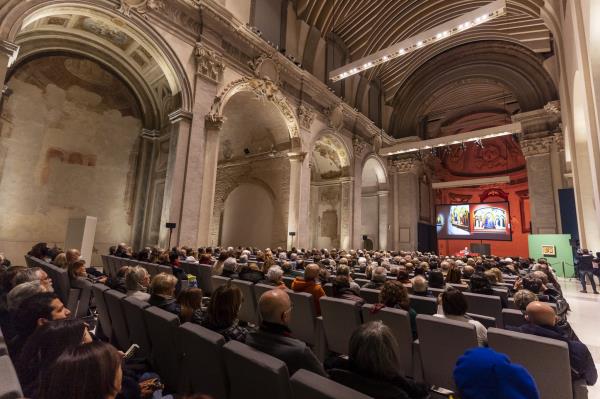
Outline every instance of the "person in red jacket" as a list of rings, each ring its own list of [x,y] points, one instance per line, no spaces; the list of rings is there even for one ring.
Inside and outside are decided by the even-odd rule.
[[[298,277],[292,282],[292,290],[296,292],[304,292],[312,294],[315,306],[315,310],[318,317],[321,315],[320,303],[319,300],[325,293],[321,285],[317,280],[319,273],[319,265],[312,263],[305,267],[304,278]]]

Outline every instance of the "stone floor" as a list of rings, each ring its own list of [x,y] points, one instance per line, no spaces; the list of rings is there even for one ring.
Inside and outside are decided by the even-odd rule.
[[[581,286],[574,278],[561,281],[563,292],[571,307],[571,311],[568,317],[568,319],[574,330],[583,343],[587,345],[591,352],[598,370],[600,370],[600,295],[593,295],[588,283],[588,294],[580,293]],[[600,399],[600,381],[594,386],[589,388],[589,399]]]

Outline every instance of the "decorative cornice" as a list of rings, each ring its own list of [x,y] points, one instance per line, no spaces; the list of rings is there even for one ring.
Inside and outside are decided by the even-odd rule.
[[[354,137],[352,144],[353,144],[353,150],[356,157],[358,157],[367,149],[368,143],[367,143],[359,138],[358,137]]]
[[[143,139],[149,140],[151,141],[159,139],[160,135],[160,131],[158,130],[142,129],[140,136]]]
[[[561,113],[561,105],[559,100],[550,102],[544,106],[544,110],[545,110],[550,113],[556,115],[560,115]]]
[[[191,122],[193,115],[191,112],[188,112],[181,109],[179,109],[175,111],[168,115],[169,119],[172,124],[177,123],[183,120],[187,120],[187,121]]]
[[[130,16],[134,12],[139,14],[148,19],[152,15],[152,19],[157,21],[163,25],[170,25],[168,28],[175,26],[179,29],[170,29],[173,33],[178,34],[184,31],[188,32],[188,36],[198,37],[202,32],[202,26],[200,12],[191,12],[191,9],[198,10],[199,6],[195,1],[153,0],[120,0],[118,11],[126,16]],[[168,21],[172,24],[163,24],[164,20]]]
[[[392,172],[401,173],[418,173],[422,166],[422,161],[412,157],[406,157],[408,158],[395,159],[389,160],[388,165]]]
[[[560,130],[560,121],[561,123],[560,112],[555,111],[560,108],[560,102],[556,101],[546,105],[544,108],[514,115],[512,117],[512,122],[520,122],[522,127],[522,135],[526,137],[529,136],[545,136],[549,134]]]
[[[19,52],[20,46],[9,41],[1,40],[0,43],[0,53],[5,54],[8,58],[8,62],[7,67],[11,67],[17,59]]]
[[[554,136],[554,141],[557,147],[557,150],[564,150],[565,148],[564,135],[563,131],[554,133],[553,138]]]
[[[222,127],[225,120],[225,118],[224,117],[213,113],[210,113],[205,116],[205,128],[211,130],[220,130]]]
[[[310,130],[316,116],[316,112],[310,107],[301,103],[298,108],[298,120],[301,127],[305,129]]]
[[[307,154],[307,152],[291,152],[287,154],[287,155],[291,162],[292,161],[299,162],[303,162]]]
[[[521,140],[520,143],[523,154],[526,158],[531,156],[542,155],[550,153],[553,144],[555,139],[553,135],[551,136],[547,136]]]
[[[202,43],[197,43],[195,48],[196,68],[196,74],[204,78],[217,84],[221,82],[225,68],[222,56],[215,51],[210,49]]]

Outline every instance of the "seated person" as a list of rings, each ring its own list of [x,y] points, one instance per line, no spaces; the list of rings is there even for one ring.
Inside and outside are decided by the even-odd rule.
[[[122,266],[117,272],[116,277],[107,277],[106,285],[111,288],[122,293],[127,293],[126,282],[125,282],[127,274],[130,272],[130,266]]]
[[[92,275],[89,275],[86,268],[86,263],[84,259],[79,259],[70,263],[67,270],[68,272],[71,287],[74,288],[82,289],[86,287],[85,285],[81,283],[81,279],[86,279],[92,283],[99,282],[104,284],[107,280],[107,276],[102,276],[97,278]]]
[[[204,327],[220,334],[224,337],[226,341],[234,340],[244,342],[248,333],[248,329],[238,325],[238,314],[243,299],[241,290],[237,287],[229,284],[225,284],[218,287],[213,293],[209,304],[200,324]]]
[[[398,269],[397,274],[397,280],[402,283],[405,287],[410,288],[412,287],[412,282],[410,279],[409,274],[405,267],[401,265]]]
[[[282,277],[284,273],[282,267],[278,266],[279,265],[274,265],[269,268],[266,274],[266,278],[259,283],[273,286],[278,288],[285,289],[286,287],[283,281]]]
[[[338,272],[332,284],[333,292],[333,297],[353,301],[361,305],[364,303],[364,299],[357,295],[355,290],[352,289],[349,273],[349,269],[347,265],[342,265],[338,267]]]
[[[370,397],[377,398],[399,398],[424,399],[430,397],[428,389],[425,385],[417,383],[403,377],[399,372],[399,361],[398,356],[400,352],[397,341],[389,328],[380,321],[373,321],[362,325],[352,333],[349,344],[348,359],[340,357],[331,362],[331,367],[328,371],[332,380],[358,391]]]
[[[8,311],[12,312],[16,311],[22,302],[27,298],[39,293],[48,292],[52,292],[54,291],[49,291],[41,284],[39,280],[34,280],[23,283],[16,286],[8,293],[7,297],[7,301]]]
[[[288,294],[284,290],[274,289],[264,293],[260,298],[258,304],[262,322],[258,331],[249,333],[246,338],[246,344],[283,361],[287,366],[289,374],[292,375],[301,368],[321,375],[326,376],[323,366],[308,346],[303,342],[292,337],[288,326],[291,316],[292,305]]]
[[[64,319],[41,325],[35,331],[27,340],[23,348],[19,357],[15,362],[15,368],[25,396],[30,397],[36,397],[41,379],[41,376],[46,373],[56,359],[62,352],[70,347],[92,342],[92,338],[89,332],[87,324],[80,320]]]
[[[458,267],[454,267],[450,269],[449,269],[446,275],[445,282],[448,284],[462,284],[462,279],[461,281],[462,274],[459,268]]]
[[[384,284],[380,293],[379,299],[380,303],[387,307],[405,310],[409,314],[413,339],[417,339],[417,331],[416,320],[417,312],[411,307],[407,289],[400,282],[391,280]]]
[[[62,252],[58,254],[57,255],[52,262],[52,264],[62,269],[63,269],[67,270],[68,266],[66,255],[64,252]]]
[[[468,310],[468,305],[464,295],[462,292],[454,288],[447,288],[439,297],[442,307],[442,313],[435,314],[434,317],[438,317],[465,322],[475,325],[477,337],[479,347],[483,347],[487,345],[487,329],[478,321],[472,319],[468,316],[466,314]]]
[[[150,284],[150,276],[146,269],[142,267],[138,266],[132,266],[130,270],[125,279],[126,290],[126,295],[133,297],[141,301],[147,301],[150,299],[150,295],[147,291]]]
[[[387,270],[383,266],[379,266],[374,269],[371,277],[371,281],[363,286],[363,288],[376,289],[381,289],[381,288],[387,280]]]
[[[180,314],[179,312],[180,323],[192,322],[193,323],[200,324],[203,318],[202,303],[203,294],[201,288],[189,288],[189,289],[181,291],[177,298],[177,303],[180,307]]]
[[[589,349],[581,341],[571,339],[565,335],[563,331],[556,326],[557,318],[555,312],[549,305],[538,301],[527,304],[525,317],[529,323],[516,328],[509,327],[509,329],[520,332],[548,338],[555,339],[565,342],[569,348],[569,355],[571,366],[572,380],[584,379],[588,385],[594,385],[598,377],[597,371]]]
[[[319,299],[326,294],[325,293],[320,283],[316,282],[319,275],[320,269],[317,264],[311,263],[305,267],[304,273],[304,277],[297,277],[293,280],[291,288],[296,292],[305,292],[312,295],[315,307],[316,315],[321,316],[320,304]]]
[[[150,288],[152,294],[148,301],[151,306],[155,306],[174,314],[179,315],[180,311],[180,306],[176,303],[175,292],[178,281],[176,277],[172,275],[164,273],[158,273],[152,280]]]
[[[222,276],[225,277],[234,278],[238,278],[237,271],[238,266],[237,263],[236,259],[232,257],[227,257],[225,261],[223,263],[223,267],[221,273]],[[217,264],[219,263],[218,261]]]
[[[475,272],[475,267],[471,265],[467,264],[462,270],[462,278],[466,279],[470,279],[471,277]]]
[[[422,276],[415,276],[412,281],[412,291],[413,295],[425,297],[434,297],[433,293],[428,289],[428,283],[426,279]],[[442,272],[435,272],[440,274]],[[429,274],[434,273],[433,271]]]
[[[434,288],[441,289],[445,288],[445,284],[444,277],[443,273],[440,271],[431,271],[429,274],[428,281],[428,285],[430,288]]]
[[[13,324],[16,336],[7,343],[11,358],[17,359],[23,346],[29,337],[33,334],[37,327],[44,325],[51,321],[66,319],[70,316],[71,312],[63,304],[56,294],[52,292],[45,292],[36,294],[23,300],[17,310],[12,313]]]
[[[265,278],[263,271],[262,273],[256,264],[257,263],[246,263],[242,265],[237,278],[241,280],[248,281],[254,283],[258,283]]]
[[[489,279],[483,274],[477,273],[471,276],[469,284],[469,292],[479,294],[496,296],[500,297],[501,301],[502,308],[507,308],[508,306],[507,300],[494,291],[491,284]]]
[[[523,366],[516,364],[511,364],[510,359],[505,355],[488,348],[477,348],[469,350],[458,359],[453,373],[455,384],[462,399],[499,398],[539,399],[540,396],[534,380],[527,370]]]
[[[12,286],[15,287],[23,283],[27,282],[38,281],[42,286],[46,292],[53,292],[53,281],[44,270],[39,267],[26,268],[28,269],[19,270],[14,276],[12,282]]]

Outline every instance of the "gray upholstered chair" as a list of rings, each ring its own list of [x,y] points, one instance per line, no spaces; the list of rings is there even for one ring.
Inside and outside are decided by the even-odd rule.
[[[229,277],[225,277],[217,275],[213,275],[211,278],[212,285],[212,289],[213,291],[215,290],[222,285],[224,285],[228,283],[231,279]]]
[[[225,364],[229,381],[230,391],[229,399],[266,398],[291,399],[291,393],[288,370],[286,364],[278,359],[237,341],[231,341],[223,346]]]
[[[316,334],[316,314],[314,302],[312,295],[308,293],[300,292],[296,293],[290,291],[289,294],[293,307],[289,327],[291,330],[294,337],[303,341],[309,345],[313,346],[317,343]]]
[[[504,327],[509,326],[513,326],[518,327],[522,325],[527,323],[527,322],[523,314],[520,310],[512,309],[503,309],[502,311]]]
[[[179,339],[181,340],[183,356],[181,369],[183,381],[182,386],[183,393],[195,393],[200,392],[210,395],[215,398],[227,398],[228,394],[228,384],[222,348],[225,343],[225,339],[219,334],[193,323],[184,323],[178,330]]]
[[[190,274],[192,274],[196,277],[198,284],[199,288],[201,288],[204,296],[210,296],[213,291],[211,276],[212,278],[212,266],[202,264],[188,263],[187,266]]]
[[[109,313],[107,305],[103,294],[111,288],[101,283],[97,283],[92,285],[92,291],[97,311],[99,321],[101,329],[105,336],[110,340],[112,336],[112,324]]]
[[[417,315],[417,327],[419,339],[419,349],[425,383],[448,389],[454,390],[453,370],[459,357],[469,349],[478,346],[475,326],[469,323],[425,315]]]
[[[496,327],[502,327],[502,306],[500,297],[492,295],[477,294],[468,292],[465,292],[464,295],[468,305],[468,312],[480,315],[492,317],[496,319]]]
[[[8,355],[0,356],[0,398],[5,399],[13,399],[22,398],[23,396],[22,390],[15,370],[12,361]]]
[[[334,298],[325,296],[320,298],[320,304],[323,323],[327,344],[329,350],[339,354],[347,354],[350,338],[354,330],[360,326],[362,322],[360,308],[355,301]]]
[[[142,301],[132,297],[125,297],[121,303],[126,320],[128,325],[129,337],[130,342],[140,346],[139,352],[136,356],[149,358],[151,353],[151,343],[145,321],[144,310],[150,306],[149,303]]]
[[[357,391],[347,387],[329,379],[309,371],[302,369],[299,370],[291,377],[290,382],[293,399],[369,399],[372,398]]]
[[[104,292],[104,297],[109,313],[112,326],[113,336],[113,342],[118,349],[125,350],[131,345],[127,322],[123,310],[121,302],[127,295],[112,289]]]
[[[424,297],[412,295],[409,295],[410,301],[410,306],[419,314],[433,315],[437,313],[437,302],[436,298],[430,297]]]
[[[246,322],[251,323],[258,324],[258,319],[257,306],[255,298],[253,283],[248,281],[233,279],[232,282],[232,286],[238,287],[241,291],[243,296],[243,300],[238,316],[239,319]]]
[[[360,291],[360,296],[364,299],[366,303],[370,304],[374,304],[379,302],[379,298],[380,290],[376,289],[365,288],[361,288]]]
[[[493,317],[478,314],[472,313],[467,313],[466,315],[472,319],[480,322],[486,329],[492,327],[496,327],[497,325],[497,320]]]

